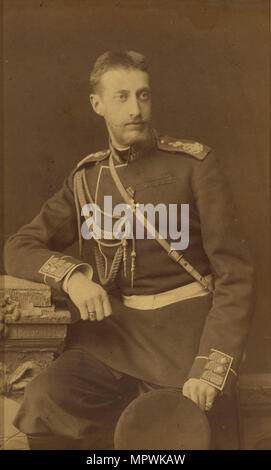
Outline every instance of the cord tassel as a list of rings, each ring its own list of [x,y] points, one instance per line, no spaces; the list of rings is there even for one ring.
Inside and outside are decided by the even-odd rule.
[[[131,260],[131,286],[133,289],[134,285],[134,279],[135,267],[136,253],[135,244],[135,240],[133,237],[132,242]]]
[[[127,241],[124,237],[122,241],[123,255],[123,267],[124,277],[128,276],[127,275]]]

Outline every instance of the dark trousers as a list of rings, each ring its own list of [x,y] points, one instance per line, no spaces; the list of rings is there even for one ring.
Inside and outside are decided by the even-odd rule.
[[[117,374],[90,354],[78,349],[66,350],[52,365],[38,376],[26,387],[24,400],[14,421],[14,425],[23,432],[28,435],[31,448],[80,449],[113,449],[113,439],[115,426],[121,413],[131,400],[138,396],[139,385],[141,388],[145,385],[135,378],[121,374],[117,378]],[[209,415],[212,433],[215,438],[213,445],[216,448],[238,448],[236,437],[236,421],[232,406],[223,397],[216,400],[216,404]],[[149,384],[149,389],[162,387]]]
[[[14,421],[14,425],[24,433],[31,436],[49,437],[51,435],[62,440],[69,441],[70,448],[85,447],[91,449],[112,448],[114,428],[121,413],[131,400],[137,396],[137,380],[128,376],[116,377],[109,368],[92,356],[84,351],[74,349],[67,350],[53,362],[51,366],[30,382],[25,390],[24,400]],[[58,445],[63,446],[64,442],[59,441]]]

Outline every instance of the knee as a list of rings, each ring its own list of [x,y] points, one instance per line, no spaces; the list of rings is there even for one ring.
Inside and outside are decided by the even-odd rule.
[[[33,406],[40,404],[43,400],[43,396],[46,392],[46,381],[42,380],[39,375],[37,376],[26,386],[24,394],[24,402],[28,402]]]
[[[47,407],[48,399],[48,394],[50,394],[50,382],[46,379],[47,375],[42,373],[36,377],[26,386],[23,401],[14,419],[13,424],[16,427],[21,431],[26,434],[44,433],[48,432],[48,428],[46,424],[43,423],[42,415]]]
[[[24,396],[24,401],[28,403],[32,408],[38,407],[39,409],[46,402],[48,401],[48,397],[54,401],[58,399],[57,398],[61,388],[61,384],[59,384],[57,380],[53,380],[48,372],[44,371],[39,375],[37,376],[26,386]]]

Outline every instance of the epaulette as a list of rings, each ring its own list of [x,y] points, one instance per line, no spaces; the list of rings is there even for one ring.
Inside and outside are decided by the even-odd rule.
[[[76,171],[84,165],[88,163],[96,163],[101,161],[108,157],[110,153],[110,150],[108,149],[105,150],[96,152],[89,155],[82,159],[77,165],[75,169],[75,171]]]
[[[202,161],[212,149],[207,146],[195,141],[188,140],[182,139],[182,140],[174,138],[167,136],[159,136],[157,140],[157,145],[159,149],[172,152],[183,152],[192,156]]]

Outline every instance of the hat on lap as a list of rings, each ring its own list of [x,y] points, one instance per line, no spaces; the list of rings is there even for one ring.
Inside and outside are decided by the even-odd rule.
[[[195,404],[189,399],[183,396],[181,392],[169,390],[155,390],[143,394],[131,402],[128,406],[122,413],[119,419],[115,430],[114,443],[116,450],[194,450],[198,449],[203,450],[210,448],[211,434],[209,424],[205,413]]]

